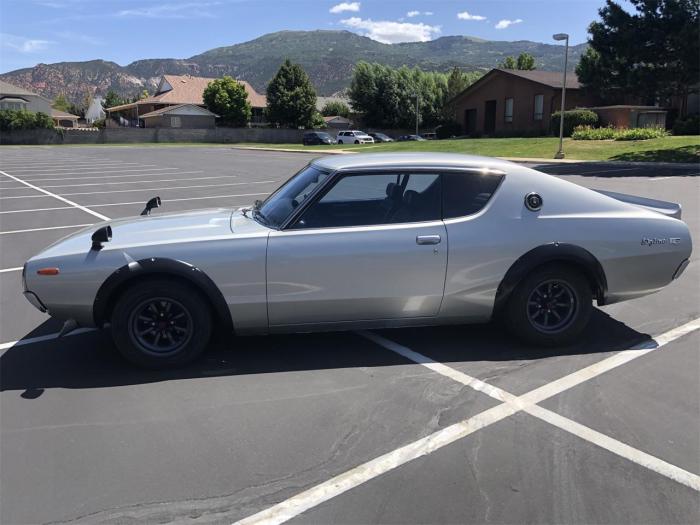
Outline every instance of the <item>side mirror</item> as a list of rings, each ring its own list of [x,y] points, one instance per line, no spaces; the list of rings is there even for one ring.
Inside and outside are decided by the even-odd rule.
[[[152,198],[147,202],[146,206],[140,215],[144,216],[149,215],[152,209],[160,207],[161,204],[161,200],[159,196],[157,196]]]
[[[112,231],[111,226],[107,225],[95,231],[91,237],[92,245],[91,250],[99,250],[103,247],[103,243],[109,242],[112,237]]]

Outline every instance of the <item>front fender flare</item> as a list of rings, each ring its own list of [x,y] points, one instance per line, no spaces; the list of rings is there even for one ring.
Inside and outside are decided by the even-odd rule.
[[[109,321],[114,300],[128,285],[143,278],[158,276],[173,277],[185,280],[197,288],[209,301],[217,317],[229,328],[233,329],[233,324],[228,306],[220,290],[208,275],[197,267],[179,260],[164,258],[147,258],[124,265],[112,273],[101,285],[96,295],[93,306],[93,317],[96,325],[100,326]]]

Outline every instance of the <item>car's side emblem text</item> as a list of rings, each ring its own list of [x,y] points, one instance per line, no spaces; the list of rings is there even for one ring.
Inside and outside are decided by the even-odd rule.
[[[677,245],[681,243],[681,238],[653,238],[643,237],[641,241],[641,245],[644,246],[662,245],[669,244]]]

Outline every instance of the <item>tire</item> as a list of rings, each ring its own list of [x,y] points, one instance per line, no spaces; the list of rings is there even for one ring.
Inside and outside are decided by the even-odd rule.
[[[573,268],[560,264],[549,264],[536,269],[526,277],[516,288],[509,299],[506,310],[506,323],[511,332],[529,344],[548,347],[561,346],[571,343],[587,326],[592,310],[592,293],[590,284],[584,276]]]
[[[211,310],[208,303],[196,289],[189,285],[166,279],[160,279],[140,283],[128,289],[122,294],[114,308],[111,319],[111,333],[116,347],[126,359],[137,366],[153,369],[163,369],[180,367],[195,360],[205,349],[209,342],[212,330]],[[155,328],[150,328],[154,323],[158,323]]]
[[[342,140],[338,140],[337,143],[339,144],[343,144],[343,141]]]
[[[353,143],[358,144],[360,143],[359,140],[354,140],[356,141]]]

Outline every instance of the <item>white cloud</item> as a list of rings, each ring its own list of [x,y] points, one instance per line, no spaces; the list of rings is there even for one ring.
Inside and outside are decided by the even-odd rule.
[[[364,35],[372,39],[383,43],[390,44],[402,42],[423,42],[430,41],[441,32],[440,26],[433,26],[422,23],[394,22],[395,21],[374,21],[370,19],[364,19],[357,17],[341,20],[341,24],[351,28],[365,30]]]
[[[512,25],[521,23],[524,21],[521,19],[510,20],[506,19],[501,19],[494,27],[497,29],[503,29],[507,28]]]
[[[5,33],[0,33],[0,42],[2,46],[21,53],[32,53],[44,50],[53,42],[48,40],[38,39],[33,39]]]
[[[422,12],[417,10],[411,10],[413,11],[409,11],[406,15],[407,17],[411,18],[422,15],[425,16],[432,16],[434,13],[430,11],[426,11]]]
[[[189,2],[187,3],[172,3],[156,5],[148,7],[140,7],[132,9],[123,10],[116,13],[119,17],[137,17],[156,18],[167,19],[210,18],[215,15],[203,8],[220,4],[220,2]]]
[[[106,44],[102,39],[81,33],[76,32],[72,31],[63,31],[56,33],[56,36],[68,41],[81,43],[95,46],[104,45]]]
[[[469,12],[465,11],[464,11],[457,14],[457,18],[463,20],[468,20],[481,21],[486,20],[486,16],[476,15],[470,14]]]
[[[360,10],[361,2],[343,2],[336,5],[331,8],[328,12],[335,14],[345,12],[357,12]]]

